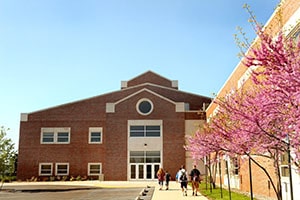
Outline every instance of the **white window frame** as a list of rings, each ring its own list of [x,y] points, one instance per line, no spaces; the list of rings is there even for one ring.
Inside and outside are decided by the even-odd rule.
[[[69,175],[69,163],[56,163],[55,166],[55,174],[56,176],[60,176]],[[58,170],[58,166],[60,166],[61,165],[66,165],[67,167],[67,172],[65,173],[59,173]]]
[[[41,128],[41,132],[40,143],[43,144],[70,144],[71,136],[71,128],[69,127],[43,127]],[[58,134],[61,133],[68,133],[68,141],[66,142],[59,142],[58,139]],[[44,133],[53,133],[53,142],[45,142],[43,141],[44,135]]]
[[[102,163],[88,163],[88,175],[91,176],[97,176],[102,174]],[[93,165],[99,165],[100,167],[100,172],[98,173],[91,173],[91,169],[89,168]]]
[[[52,176],[53,172],[53,163],[39,163],[39,176]],[[50,165],[51,167],[51,172],[46,174],[44,173],[42,173],[42,166],[44,166],[45,165]]]
[[[103,128],[101,127],[90,127],[89,130],[89,139],[88,143],[91,144],[102,144],[103,134]],[[94,132],[100,132],[100,142],[95,142],[91,141],[92,139],[92,133],[96,133]]]

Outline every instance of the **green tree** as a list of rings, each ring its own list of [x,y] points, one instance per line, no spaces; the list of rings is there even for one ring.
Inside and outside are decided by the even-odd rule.
[[[17,158],[17,153],[14,147],[14,144],[11,139],[10,139],[6,137],[6,133],[8,129],[6,129],[2,126],[1,128],[0,126],[0,179],[3,180],[7,177],[13,176],[15,172],[15,162]]]

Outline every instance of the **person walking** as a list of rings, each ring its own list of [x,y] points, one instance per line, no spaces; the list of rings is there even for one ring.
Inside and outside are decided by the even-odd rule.
[[[179,180],[181,187],[183,195],[183,196],[187,196],[187,185],[188,181],[187,177],[187,173],[183,165],[182,168],[180,171],[179,176]]]
[[[194,165],[192,170],[191,171],[190,175],[192,182],[192,188],[193,192],[192,195],[195,196],[193,195],[197,196],[197,192],[199,192],[199,188],[200,176],[200,172],[196,167],[196,165]]]
[[[171,178],[171,176],[168,172],[167,170],[166,173],[165,177],[166,185],[166,190],[170,189],[169,188],[169,182]]]
[[[160,186],[160,189],[158,190],[162,190],[163,186],[164,179],[165,177],[165,173],[163,169],[161,168],[160,168],[157,173],[158,182]]]

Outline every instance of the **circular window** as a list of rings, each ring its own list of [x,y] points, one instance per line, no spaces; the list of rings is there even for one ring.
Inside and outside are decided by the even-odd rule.
[[[151,113],[153,109],[153,105],[151,101],[148,99],[142,99],[138,101],[137,106],[137,110],[140,114],[145,115],[147,115]]]

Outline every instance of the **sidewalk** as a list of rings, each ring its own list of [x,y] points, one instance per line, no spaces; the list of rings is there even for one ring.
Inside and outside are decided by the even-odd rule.
[[[170,199],[175,200],[189,199],[202,200],[208,200],[206,197],[200,194],[197,195],[199,196],[192,196],[192,188],[189,186],[188,185],[187,196],[183,196],[182,191],[180,187],[180,184],[174,181],[171,181],[169,185],[169,190],[165,190],[165,186],[163,189],[164,190],[159,190],[159,188],[158,184],[156,184],[154,193],[152,199],[153,200],[166,200]]]

